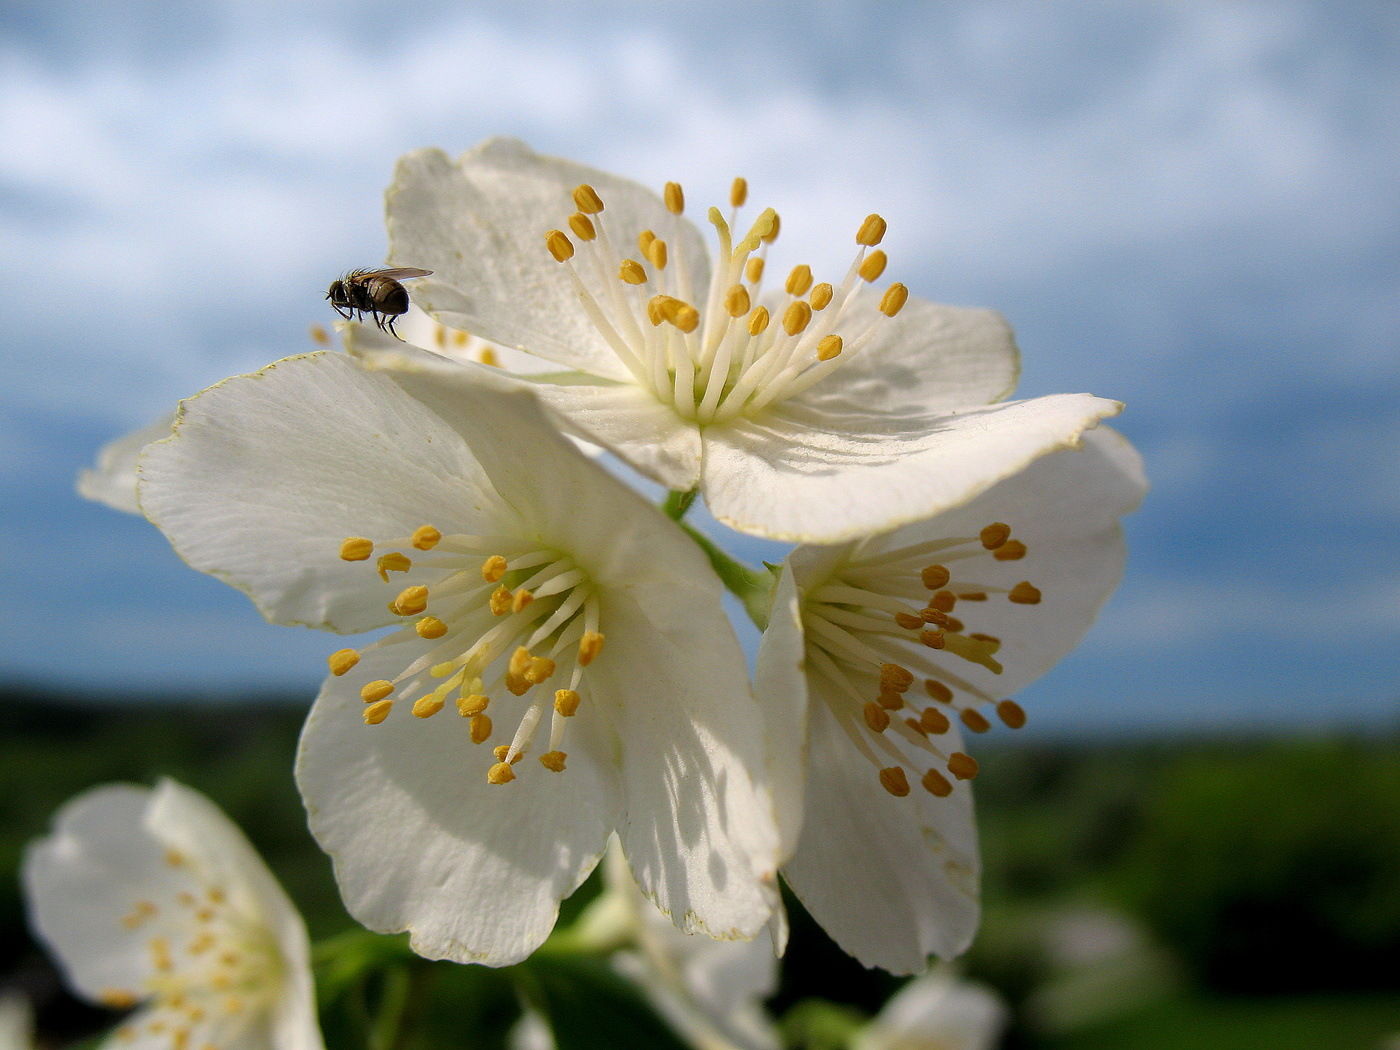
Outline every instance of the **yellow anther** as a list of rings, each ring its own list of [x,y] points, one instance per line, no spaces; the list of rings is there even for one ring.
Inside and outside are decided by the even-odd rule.
[[[1011,535],[1011,529],[1009,525],[999,522],[995,522],[986,526],[980,531],[979,538],[984,548],[990,550],[996,550],[1007,542]]]
[[[491,612],[497,616],[502,616],[511,611],[513,594],[503,583],[491,594],[488,604]]]
[[[729,316],[736,319],[743,316],[749,311],[751,304],[749,293],[742,285],[733,285],[725,296],[725,309]]]
[[[156,906],[147,901],[140,901],[134,905],[132,911],[125,916],[122,920],[123,925],[130,931],[138,928],[157,912]]]
[[[668,319],[680,330],[688,334],[695,331],[700,322],[700,316],[698,311],[695,307],[677,300],[672,300],[677,304]]]
[[[589,217],[579,211],[569,217],[568,223],[572,231],[581,241],[590,242],[596,238],[596,228]]]
[[[996,710],[999,718],[1009,729],[1021,729],[1026,723],[1027,717],[1023,708],[1013,700],[1005,699],[996,704]]]
[[[463,348],[467,345],[471,337],[469,332],[459,329],[452,333],[452,340],[454,345],[459,348]]]
[[[483,563],[481,571],[484,582],[496,583],[503,578],[508,568],[506,559],[499,555],[493,555]]]
[[[576,691],[569,689],[560,689],[555,692],[554,709],[561,717],[571,717],[576,713],[581,701],[581,697]]]
[[[883,250],[877,249],[867,255],[858,268],[858,273],[861,278],[868,283],[872,283],[880,278],[886,269],[887,263],[887,255]]]
[[[399,552],[391,552],[377,559],[378,573],[384,582],[388,583],[388,572],[408,572],[412,566],[412,561],[405,555]]]
[[[753,311],[749,321],[748,330],[751,336],[757,336],[766,330],[770,322],[770,314],[766,307],[760,306]]]
[[[488,774],[488,783],[495,785],[501,785],[512,781],[516,778],[510,765],[504,762],[499,762],[490,767]]]
[[[951,783],[938,770],[930,769],[921,780],[922,786],[930,793],[938,797],[948,797],[952,792],[953,788]]]
[[[505,684],[511,693],[518,696],[523,695],[535,684],[525,676],[531,665],[533,659],[527,647],[521,646],[515,650],[510,659],[505,677]]]
[[[949,758],[947,765],[948,770],[959,780],[970,780],[976,777],[979,769],[978,763],[970,756],[961,752],[954,752]]]
[[[1025,544],[1018,540],[1012,539],[996,549],[993,553],[993,557],[999,561],[1011,561],[1023,559],[1028,551]]]
[[[657,237],[650,241],[645,252],[647,258],[657,270],[665,270],[668,260],[668,251],[666,242]]]
[[[645,258],[651,244],[656,238],[654,232],[649,229],[643,229],[638,235],[637,242],[639,250]]]
[[[748,192],[747,180],[742,177],[736,177],[733,181],[731,186],[730,199],[731,206],[735,208],[741,207],[746,203]]]
[[[576,206],[580,212],[589,215],[597,214],[604,210],[604,205],[600,197],[591,185],[584,183],[575,188],[572,195]]]
[[[343,541],[340,550],[340,556],[342,560],[351,561],[365,561],[371,556],[373,549],[373,542],[369,539],[362,537],[350,537]]]
[[[99,998],[101,1004],[113,1010],[126,1010],[135,1006],[139,999],[135,993],[124,989],[106,988],[101,991]]]
[[[647,301],[646,308],[647,316],[650,323],[654,326],[660,326],[665,319],[660,309],[660,305],[665,297],[658,295]]]
[[[812,285],[812,273],[810,267],[805,264],[799,264],[791,270],[786,283],[786,289],[789,294],[795,296],[804,295]]]
[[[319,324],[312,324],[309,328],[308,333],[312,341],[318,345],[323,346],[329,346],[331,343],[331,339],[325,328]]]
[[[922,570],[921,577],[923,584],[927,589],[936,591],[947,585],[951,578],[951,574],[947,568],[941,565],[930,565]]]
[[[825,337],[818,343],[817,354],[818,361],[827,361],[835,358],[843,351],[843,341],[840,335],[832,334]]]
[[[619,276],[622,281],[631,285],[641,285],[647,281],[647,275],[643,266],[635,260],[626,259],[620,264]]]
[[[489,698],[481,694],[464,694],[459,696],[456,702],[459,713],[462,717],[469,718],[480,715],[485,711],[489,704]]]
[[[215,937],[206,931],[201,933],[190,942],[186,949],[189,954],[200,954],[206,951],[216,943]]]
[[[534,599],[533,592],[523,588],[513,594],[511,606],[512,611],[517,613],[522,611],[532,603]]]
[[[553,229],[547,232],[545,240],[547,248],[556,261],[561,263],[570,260],[574,253],[574,246],[567,236],[561,230]]]
[[[539,756],[540,763],[546,768],[555,772],[560,772],[564,771],[567,756],[565,752],[559,751],[550,751]]]
[[[809,301],[815,311],[819,311],[825,309],[833,299],[834,290],[831,284],[826,282],[821,282],[814,286],[809,297]]]
[[[470,721],[470,736],[473,744],[479,744],[489,739],[492,732],[492,720],[487,714],[475,714]]]
[[[962,601],[986,601],[988,596],[985,592],[961,592],[957,594],[957,598]]]
[[[778,213],[769,208],[765,213],[768,219],[768,223],[763,223],[764,216],[760,216],[759,222],[765,226],[765,230],[759,234],[763,241],[770,244],[774,242],[779,235],[781,223]]]
[[[604,635],[600,633],[591,631],[585,631],[579,643],[578,658],[578,664],[582,667],[589,666],[597,657],[603,648],[604,640]]]
[[[990,723],[980,712],[972,708],[967,708],[960,712],[960,720],[970,731],[978,733],[986,733],[990,728]]]
[[[442,534],[438,529],[430,525],[424,525],[415,530],[411,538],[411,543],[414,548],[425,551],[433,549],[442,539]]]
[[[888,689],[902,693],[908,690],[914,681],[914,675],[903,667],[894,663],[885,663],[880,665],[880,683],[881,689]]]
[[[684,194],[681,186],[675,182],[666,182],[664,189],[664,201],[667,208],[672,214],[679,215],[684,211]]]
[[[428,616],[418,621],[415,626],[416,630],[420,637],[429,640],[433,640],[443,637],[448,631],[448,625],[443,621],[435,617]]]
[[[1008,600],[1017,604],[1034,605],[1040,603],[1042,596],[1041,591],[1027,581],[1022,581],[1014,586],[1008,594]]]
[[[554,674],[556,667],[555,661],[545,657],[533,657],[529,666],[524,673],[524,677],[533,684],[541,684]]]
[[[873,247],[879,244],[884,237],[887,227],[886,221],[879,215],[872,213],[865,219],[856,236],[857,244],[868,247]]]
[[[901,710],[905,705],[904,697],[901,692],[888,688],[881,688],[877,699],[880,707],[889,711]]]
[[[941,649],[945,648],[946,642],[945,628],[939,628],[920,631],[919,641],[927,647],[935,649]]]
[[[912,717],[904,718],[905,725],[912,731],[923,735],[927,735],[923,729],[920,719]]]
[[[746,264],[745,273],[747,280],[752,284],[758,284],[762,279],[766,261],[762,258],[750,258]]]
[[[386,680],[374,680],[363,686],[360,692],[362,700],[366,703],[371,703],[379,701],[392,694],[395,690],[394,682]]]
[[[798,300],[789,304],[784,312],[782,321],[784,329],[789,336],[796,336],[806,329],[812,318],[812,310],[810,304],[802,300]]]
[[[999,646],[981,639],[971,638],[955,632],[958,628],[951,628],[945,639],[945,647],[950,653],[970,662],[984,667],[995,674],[1002,674],[1003,666],[994,658],[994,654]]]
[[[432,693],[422,697],[415,702],[412,709],[413,715],[419,718],[427,718],[439,712],[445,705],[445,697],[436,693]]]
[[[956,605],[956,597],[952,592],[945,590],[939,590],[930,597],[927,607],[946,613],[950,613]]]
[[[383,722],[390,712],[394,702],[392,699],[383,699],[370,705],[364,709],[363,716],[365,723],[369,725],[376,725]]]
[[[863,709],[864,720],[869,728],[876,733],[884,732],[888,728],[890,721],[890,715],[876,702],[867,702]]]
[[[998,652],[1002,644],[1001,640],[995,636],[979,632],[969,633],[969,637],[989,644],[989,650],[993,653]]]
[[[923,619],[919,616],[907,613],[901,612],[895,614],[894,618],[897,624],[902,628],[909,630],[918,630],[922,628],[924,623]]]
[[[879,769],[879,778],[881,785],[892,795],[896,797],[904,797],[908,795],[910,790],[906,775],[902,767],[896,766]]]
[[[925,679],[924,684],[925,691],[933,699],[945,704],[951,704],[953,697],[952,691],[946,684],[934,679]]]
[[[951,727],[951,723],[947,716],[936,707],[928,707],[922,712],[919,719],[921,728],[926,734],[940,735],[947,732]]]
[[[494,349],[488,346],[481,349],[479,355],[479,359],[482,364],[493,367],[499,367],[499,359]]]
[[[493,754],[498,762],[505,762],[510,751],[510,744],[502,744],[493,748]]]
[[[895,283],[890,286],[883,295],[880,305],[880,311],[887,316],[892,318],[901,311],[908,299],[908,291],[906,286],[901,283]]]
[[[429,592],[426,586],[416,585],[408,587],[401,591],[392,604],[392,608],[401,616],[411,616],[423,612],[428,603]]]

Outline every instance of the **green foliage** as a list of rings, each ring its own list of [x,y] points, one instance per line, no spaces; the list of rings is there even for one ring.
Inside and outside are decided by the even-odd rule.
[[[539,951],[530,960],[512,969],[525,1000],[549,1022],[559,1050],[686,1050],[686,1046],[652,1009],[633,984],[623,979],[602,960]]]

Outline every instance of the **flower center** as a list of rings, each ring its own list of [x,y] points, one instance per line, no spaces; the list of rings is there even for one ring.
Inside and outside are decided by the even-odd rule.
[[[950,713],[974,732],[986,732],[991,724],[982,710],[990,706],[1005,725],[1018,729],[1027,721],[1023,709],[1011,699],[997,700],[958,673],[955,658],[1000,675],[1003,669],[996,656],[1003,642],[993,635],[968,631],[954,609],[971,618],[994,596],[1019,605],[1038,605],[1042,593],[1027,580],[1010,587],[992,585],[978,577],[991,563],[1018,561],[1026,556],[1026,545],[1011,536],[1011,527],[999,522],[988,525],[978,536],[937,540],[852,559],[806,593],[802,612],[810,666],[831,684],[832,712],[857,748],[878,768],[879,781],[893,796],[909,795],[909,779],[892,735],[930,756],[936,764],[921,775],[921,786],[938,797],[948,796],[953,788],[944,771],[963,781],[977,776],[977,762],[963,752],[945,753],[934,740],[951,728]],[[918,709],[909,695],[919,678],[931,705]],[[874,696],[860,687],[873,676],[879,681]]]
[[[548,748],[538,759],[549,771],[563,772],[567,756],[562,747],[567,720],[574,716],[587,692],[585,670],[603,649],[597,588],[570,556],[501,536],[444,535],[427,524],[408,537],[389,542],[390,547],[413,548],[413,558],[395,549],[377,558],[378,574],[387,585],[390,573],[408,573],[416,568],[429,570],[438,582],[402,587],[388,607],[405,621],[401,628],[362,650],[342,649],[328,657],[331,673],[340,677],[356,666],[365,652],[410,641],[425,640],[433,644],[393,679],[370,680],[361,689],[367,725],[382,724],[397,702],[411,699],[413,716],[427,720],[453,701],[460,716],[470,721],[470,738],[475,745],[492,739],[493,715],[510,697],[519,699],[517,728],[509,743],[497,744],[487,780],[500,785],[516,779],[512,768],[531,747],[548,705],[552,708]],[[374,552],[372,540],[354,536],[343,541],[340,554],[345,561],[367,561]]]
[[[814,281],[807,264],[792,268],[781,295],[762,303],[767,247],[779,236],[779,215],[766,208],[736,244],[734,226],[748,193],[744,179],[735,179],[732,190],[729,219],[713,206],[707,214],[720,240],[718,260],[708,288],[698,288],[681,252],[670,253],[667,242],[650,229],[637,233],[638,258],[620,256],[603,219],[604,203],[592,186],[582,184],[572,192],[577,209],[567,224],[581,248],[562,230],[547,231],[545,245],[556,260],[567,267],[575,289],[595,326],[639,384],[683,417],[706,425],[754,415],[809,388],[862,350],[882,324],[899,313],[909,296],[904,284],[891,284],[880,302],[880,315],[872,323],[853,320],[850,309],[859,285],[880,279],[888,259],[878,247],[887,224],[879,215],[869,215],[856,234],[858,252],[839,287]],[[681,243],[684,198],[679,184],[667,183],[664,199],[673,220],[672,241]]]
[[[148,995],[154,997],[151,1006],[141,1014],[140,1026],[153,1035],[167,1035],[174,1050],[194,1049],[193,1038],[201,1033],[237,1034],[262,1021],[275,1002],[285,971],[280,949],[266,924],[234,907],[225,888],[195,861],[170,849],[164,860],[185,887],[161,905],[148,900],[136,901],[121,921],[126,930],[150,933],[147,943],[152,973],[141,992],[113,988],[102,993],[103,1004],[116,1009],[130,1008]],[[130,1025],[118,1030],[120,1039],[135,1039],[140,1031]]]

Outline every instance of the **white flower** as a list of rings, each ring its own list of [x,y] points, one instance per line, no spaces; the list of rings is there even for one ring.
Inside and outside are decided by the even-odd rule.
[[[23,994],[7,991],[0,994],[0,1050],[33,1050],[34,1044],[33,1037],[34,1031],[33,1012],[28,999]]]
[[[528,390],[491,385],[493,370],[434,405],[432,387],[418,401],[386,376],[367,373],[346,356],[324,353],[281,361],[256,374],[229,379],[185,403],[171,439],[149,447],[140,465],[140,504],[189,563],[246,591],[269,620],[349,633],[393,625],[394,631],[359,649],[339,649],[303,734],[297,772],[313,833],[331,856],[350,913],[373,930],[411,932],[414,949],[430,957],[504,965],[525,958],[549,933],[559,904],[594,868],[614,828],[646,893],[681,927],[723,938],[751,938],[772,912],[778,845],[763,768],[762,716],[749,688],[742,651],[720,608],[720,584],[693,543],[655,508],[577,452],[549,425]]]
[[[977,763],[964,752],[958,725],[983,732],[993,711],[1010,726],[1024,724],[1025,713],[1008,697],[1045,672],[1077,643],[1120,578],[1125,553],[1118,519],[1137,505],[1145,489],[1139,458],[1126,441],[1110,430],[1086,433],[1083,449],[1046,456],[962,507],[866,540],[829,547],[799,547],[788,557],[760,649],[756,687],[779,737],[800,737],[806,712],[805,823],[783,876],[814,917],[845,950],[865,964],[898,973],[922,972],[931,953],[948,958],[964,950],[977,927],[979,862],[969,785]],[[798,826],[799,799],[782,795],[786,827]],[[798,782],[790,769],[774,782]]]
[[[851,1050],[993,1050],[1008,1020],[1008,1010],[997,995],[986,988],[957,979],[950,971],[939,969],[910,982],[888,1001],[874,1020],[856,1035]]]
[[[854,263],[836,283],[818,282],[806,265],[797,266],[769,295],[762,279],[767,249],[779,230],[777,214],[767,209],[745,230],[734,225],[747,190],[737,179],[728,216],[710,208],[720,259],[713,272],[699,231],[684,216],[680,186],[668,184],[664,199],[629,181],[560,159],[537,156],[516,140],[491,140],[454,162],[438,150],[421,150],[403,158],[387,200],[392,262],[435,271],[413,285],[413,298],[443,323],[555,363],[560,371],[524,376],[568,431],[610,449],[642,473],[675,491],[700,488],[716,518],[742,531],[788,540],[833,542],[900,525],[957,505],[1046,452],[1074,444],[1082,431],[1122,406],[1083,393],[996,404],[1015,388],[1018,356],[1006,322],[991,311],[940,306],[910,297],[902,284],[875,290],[885,267],[882,218],[870,215],[857,233]],[[399,345],[388,335],[360,327],[353,350],[380,356],[382,365],[423,371],[450,385],[478,366],[394,354]]]
[[[169,436],[174,415],[167,415],[104,445],[99,452],[96,463],[91,467],[80,470],[76,485],[78,493],[85,498],[123,512],[137,515],[141,513],[136,497],[137,465],[140,455],[148,444]]]
[[[53,834],[29,847],[22,873],[31,919],[40,938],[65,967],[71,985],[82,996],[117,1009],[142,1005],[104,1045],[193,1050],[212,1045],[227,1050],[316,1050],[321,1047],[304,925],[287,897],[241,832],[204,795],[165,779],[154,790],[120,783],[95,788],[70,801],[57,813]]]

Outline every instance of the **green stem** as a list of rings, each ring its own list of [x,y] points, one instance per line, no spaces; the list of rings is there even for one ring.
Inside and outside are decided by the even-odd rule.
[[[662,505],[662,509],[671,519],[679,522],[685,515],[697,497],[699,488],[686,491],[679,491],[673,490],[668,493]]]
[[[766,629],[771,607],[774,578],[768,571],[754,569],[733,558],[707,537],[682,521],[681,526],[708,557],[714,570],[729,591],[739,598],[750,618],[760,630]]]

